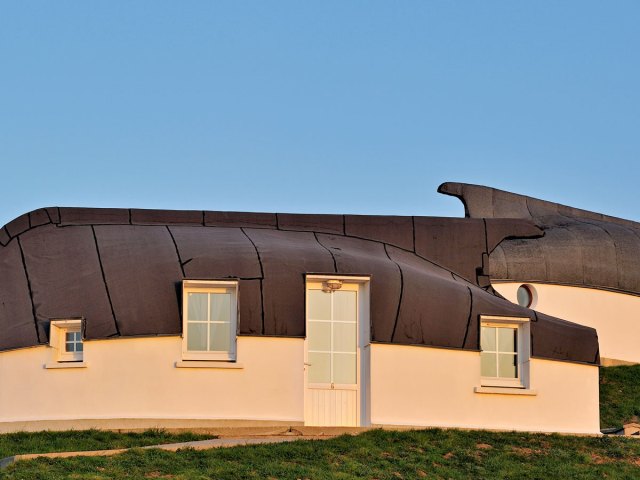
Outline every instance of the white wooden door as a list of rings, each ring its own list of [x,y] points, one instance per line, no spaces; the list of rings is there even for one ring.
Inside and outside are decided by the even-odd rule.
[[[360,379],[359,368],[360,362],[358,332],[359,303],[358,294],[358,284],[343,283],[341,289],[330,292],[323,291],[321,282],[308,282],[307,289],[306,360],[305,364],[306,380],[305,403],[305,425],[314,426],[359,426],[360,404],[359,389]]]

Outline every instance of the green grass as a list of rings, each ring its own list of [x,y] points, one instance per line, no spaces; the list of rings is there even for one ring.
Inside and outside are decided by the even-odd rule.
[[[355,437],[345,436],[325,441],[309,441],[197,451],[190,449],[174,453],[156,450],[136,449],[117,456],[56,459],[40,459],[17,463],[0,472],[0,479],[133,479],[168,478],[184,480],[197,479],[380,479],[513,479],[627,479],[640,478],[640,441],[617,437],[600,438],[534,434],[444,430],[431,430],[396,432],[376,430]]]
[[[145,446],[205,439],[212,438],[212,436],[198,435],[189,432],[185,433],[173,434],[160,430],[149,430],[139,433],[121,433],[108,431],[90,430],[72,431],[54,432],[49,431],[35,432],[23,432],[0,435],[0,458],[25,453],[39,453],[90,450],[98,450]]]
[[[618,427],[626,423],[640,420],[640,365],[624,366],[600,368],[600,412],[602,428],[613,427]]]

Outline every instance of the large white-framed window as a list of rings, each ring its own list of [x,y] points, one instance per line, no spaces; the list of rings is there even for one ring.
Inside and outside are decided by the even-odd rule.
[[[530,334],[529,318],[489,316],[481,316],[480,337],[481,361],[481,386],[528,388],[529,382]]]
[[[52,320],[50,323],[50,346],[55,350],[54,360],[58,362],[83,362],[84,358],[84,349],[82,329],[82,319],[69,319],[67,320]]]
[[[238,282],[233,280],[183,280],[183,327],[182,356],[183,360],[205,360],[236,361],[236,343],[238,308]]]

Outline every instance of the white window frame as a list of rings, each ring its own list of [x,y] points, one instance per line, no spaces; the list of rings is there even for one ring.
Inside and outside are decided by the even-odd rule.
[[[238,280],[183,280],[182,285],[182,297],[183,301],[182,310],[182,360],[191,361],[220,361],[235,362],[237,349],[238,307]],[[222,293],[223,290],[231,290],[232,295],[230,313],[231,311],[230,326],[230,349],[227,351],[188,351],[188,293]]]
[[[492,387],[525,388],[529,387],[530,342],[530,319],[525,317],[481,316],[480,321],[479,344],[481,349],[481,344],[482,327],[512,328],[516,330],[517,334],[516,338],[517,374],[517,378],[486,377],[482,376],[480,378],[482,386]]]
[[[55,350],[55,361],[62,363],[73,362],[84,362],[84,338],[82,328],[82,319],[67,319],[65,320],[52,320],[50,323],[50,346]],[[66,352],[66,333],[80,333],[83,346],[83,351]]]

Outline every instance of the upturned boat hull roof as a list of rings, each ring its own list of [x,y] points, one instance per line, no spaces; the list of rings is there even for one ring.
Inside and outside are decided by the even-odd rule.
[[[530,317],[533,357],[588,363],[598,363],[598,342],[595,330],[518,307],[492,291],[485,273],[489,253],[506,237],[537,237],[543,233],[529,220],[335,215],[307,215],[224,212],[59,208],[40,209],[22,216],[0,229],[0,350],[47,344],[50,320],[60,318],[83,318],[86,340],[134,336],[175,335],[181,334],[181,283],[183,279],[239,279],[239,335],[305,337],[305,274],[371,275],[371,341],[376,342],[478,350],[480,314]]]

